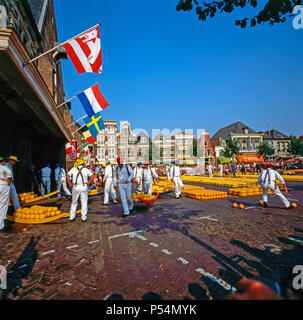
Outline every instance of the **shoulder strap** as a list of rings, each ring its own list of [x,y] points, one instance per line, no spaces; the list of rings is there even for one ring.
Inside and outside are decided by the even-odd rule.
[[[129,169],[127,164],[125,164],[127,170],[128,176],[130,176]]]
[[[266,183],[267,175],[269,180],[269,185],[271,182],[269,173],[269,169],[265,170],[267,171],[265,175],[264,182],[265,183]]]
[[[84,179],[82,173],[83,172],[81,172],[84,167],[81,168],[77,170],[79,171],[76,177],[76,182],[75,183],[77,186],[77,183],[79,175],[80,175],[82,180],[83,186],[85,186]]]

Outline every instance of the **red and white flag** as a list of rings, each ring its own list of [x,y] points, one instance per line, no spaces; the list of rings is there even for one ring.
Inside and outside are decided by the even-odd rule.
[[[62,45],[66,50],[75,67],[79,73],[84,73],[88,72],[93,73],[102,73],[102,56],[100,35],[98,25],[97,27],[73,39]]]
[[[66,151],[66,155],[71,154],[75,152],[75,141],[73,140],[71,140],[71,142],[66,144],[65,147]]]
[[[78,148],[76,152],[76,159],[79,159],[81,156],[80,148]]]

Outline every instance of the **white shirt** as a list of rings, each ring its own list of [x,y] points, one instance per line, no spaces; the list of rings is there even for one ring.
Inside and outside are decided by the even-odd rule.
[[[88,169],[82,166],[72,168],[68,173],[68,177],[69,176],[72,182],[72,184],[74,184],[78,186],[83,186],[83,184],[85,185],[90,179],[92,175],[92,172]],[[81,170],[81,174],[78,175],[79,172],[79,170]],[[78,176],[78,180],[77,177],[77,175]],[[82,178],[81,176],[82,173]],[[83,176],[83,181],[82,179]]]
[[[55,170],[55,178],[56,182],[58,180],[64,180],[66,178],[66,174],[65,169],[61,168],[62,167],[57,167]]]
[[[105,174],[103,179],[104,181],[109,178],[113,178],[113,170],[111,166],[112,165],[107,165],[105,169]]]
[[[156,179],[158,178],[158,175],[156,173],[154,168],[150,168],[146,169],[144,167],[142,174],[142,181],[145,183],[151,182],[153,178]]]
[[[171,172],[170,171],[170,167],[168,166],[166,166],[165,171],[167,173]]]
[[[266,169],[262,171],[258,179],[259,184],[275,184],[276,179],[277,179],[282,183],[280,184],[285,184],[285,182],[284,180],[278,172],[272,169]],[[267,173],[268,171],[268,175]]]
[[[223,165],[221,163],[218,167],[219,170],[222,171],[223,171]]]
[[[52,171],[51,168],[47,167],[43,168],[41,170],[41,177],[44,178],[50,178],[51,176]]]
[[[5,162],[5,167],[6,167],[11,171],[12,179],[12,183],[14,181],[13,172],[12,166],[7,162],[6,164]]]
[[[170,176],[172,179],[178,177],[182,176],[181,175],[180,168],[177,166],[173,165],[170,170]]]
[[[12,178],[12,174],[11,170],[7,167],[3,165],[0,165],[0,185],[8,185],[6,181],[3,181],[8,179],[11,178]]]
[[[136,180],[141,180],[143,171],[143,168],[141,167],[136,167],[134,170],[134,178],[138,179]]]
[[[117,183],[123,183],[127,181],[131,182],[134,176],[133,172],[130,166],[128,164],[126,169],[126,167],[125,163],[122,168],[122,170],[121,171],[119,166],[117,166],[115,174],[116,182]],[[127,170],[128,167],[128,172]]]

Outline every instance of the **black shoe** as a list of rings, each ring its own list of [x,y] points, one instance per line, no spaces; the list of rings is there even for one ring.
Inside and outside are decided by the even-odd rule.
[[[129,215],[122,214],[121,217],[124,218],[128,217]]]
[[[290,206],[285,208],[285,210],[291,210],[293,208],[290,204]]]
[[[263,204],[265,208],[268,208],[268,206],[267,202],[263,202],[265,203]]]
[[[110,204],[106,204],[102,203],[103,206],[108,206]]]

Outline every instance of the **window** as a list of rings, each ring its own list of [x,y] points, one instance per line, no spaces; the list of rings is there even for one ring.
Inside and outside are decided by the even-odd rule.
[[[207,155],[210,156],[212,155],[212,149],[207,149]]]
[[[125,127],[123,129],[123,136],[128,136],[128,129],[129,128]]]
[[[115,146],[115,141],[116,143],[115,139],[115,136],[114,135],[110,135],[109,137],[108,135],[108,146]]]
[[[147,137],[143,137],[142,135],[140,142],[144,144],[145,144],[149,141],[147,141]]]
[[[104,146],[104,143],[105,139],[104,135],[98,135],[97,138],[97,146]]]
[[[103,160],[105,160],[105,149],[103,148],[98,148],[97,151],[97,157],[98,161]]]
[[[259,148],[258,147],[260,144],[260,140],[256,139],[258,140],[255,140],[255,148]],[[271,142],[271,144],[272,144],[272,143]]]
[[[208,142],[206,140],[204,144],[207,148],[208,145]]]
[[[122,146],[126,146],[127,144],[127,140],[122,138],[120,139],[119,140],[119,145]]]
[[[242,140],[242,149],[245,150],[247,149],[247,144],[245,140]]]
[[[115,133],[114,126],[108,126],[107,131],[109,133]]]
[[[109,160],[114,160],[115,158],[115,149],[114,148],[110,148],[108,151]]]

